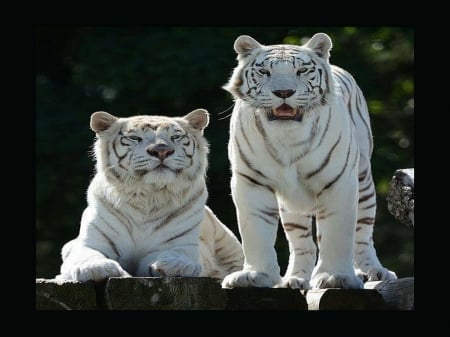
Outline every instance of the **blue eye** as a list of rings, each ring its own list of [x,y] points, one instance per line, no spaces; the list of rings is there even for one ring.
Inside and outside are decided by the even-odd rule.
[[[270,71],[266,69],[262,68],[263,69],[259,69],[259,72],[264,75],[270,76]]]
[[[127,136],[127,138],[133,141],[138,142],[142,141],[142,138],[138,136],[132,135],[131,136]]]
[[[184,135],[179,134],[171,136],[171,138],[173,141],[177,141],[181,139],[183,136]]]
[[[297,75],[300,75],[305,73],[309,70],[306,68],[300,68],[299,70],[298,68]]]

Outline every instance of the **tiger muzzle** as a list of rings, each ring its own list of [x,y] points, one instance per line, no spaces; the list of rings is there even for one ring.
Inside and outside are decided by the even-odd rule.
[[[302,121],[303,115],[300,111],[300,110],[292,108],[292,107],[285,103],[270,111],[268,111],[268,117],[269,121],[276,120],[292,120],[300,122]]]
[[[155,157],[159,158],[162,161],[174,153],[174,149],[168,145],[160,143],[158,144],[148,146],[146,150],[149,155]]]

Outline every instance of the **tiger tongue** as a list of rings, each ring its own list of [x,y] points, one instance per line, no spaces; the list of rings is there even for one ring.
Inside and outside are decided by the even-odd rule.
[[[274,116],[281,117],[294,117],[296,114],[296,110],[286,104],[282,104],[282,105],[272,111]]]

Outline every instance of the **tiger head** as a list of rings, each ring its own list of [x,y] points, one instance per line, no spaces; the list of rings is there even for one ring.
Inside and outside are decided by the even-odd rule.
[[[246,35],[239,36],[234,43],[234,48],[238,55],[238,65],[235,69],[229,81],[223,88],[228,91],[236,98],[241,99],[251,106],[255,108],[266,112],[268,120],[288,120],[301,121],[306,113],[319,106],[327,104],[327,100],[333,91],[331,72],[329,62],[330,51],[332,43],[328,35],[321,33],[317,33],[305,44],[301,46],[289,45],[285,44],[264,46],[251,37]]]
[[[183,117],[149,116],[144,115],[125,118],[118,118],[106,112],[99,111],[92,114],[90,122],[91,129],[96,132],[97,138],[95,146],[95,155],[97,162],[97,172],[104,172],[112,179],[118,179],[122,181],[129,179],[161,185],[173,182],[179,176],[191,181],[198,177],[203,177],[206,172],[208,144],[202,133],[209,122],[209,113],[203,109],[197,109]]]

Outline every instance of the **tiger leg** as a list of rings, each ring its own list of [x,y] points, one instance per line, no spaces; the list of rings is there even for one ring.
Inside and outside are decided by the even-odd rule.
[[[63,261],[60,274],[55,277],[58,279],[64,279],[84,282],[87,281],[102,281],[110,277],[130,277],[130,274],[122,268],[122,267],[118,262],[107,257],[99,251],[83,245],[76,239],[67,243],[62,249],[62,253]]]
[[[200,264],[199,249],[199,241],[198,236],[193,237],[179,238],[175,244],[169,248],[160,251],[152,252],[140,260],[137,273],[138,276],[169,277],[181,276],[184,277],[199,277],[203,269]]]
[[[281,211],[281,218],[285,233],[289,243],[289,263],[285,274],[279,286],[284,287],[305,289],[309,289],[309,283],[316,260],[316,253],[317,249],[312,237],[312,218],[299,212],[295,212]]]
[[[375,221],[376,207],[376,195],[370,167],[360,174],[359,179],[359,189],[358,212],[357,222],[355,236],[355,251],[354,266],[358,274],[364,280],[372,281],[383,280],[391,280],[397,278],[396,274],[383,267],[378,259],[374,245],[373,236],[373,230]]]
[[[231,182],[231,187],[233,199],[237,211],[238,225],[242,241],[242,245],[244,256],[244,263],[243,270],[234,272],[226,276],[222,282],[222,286],[227,288],[240,287],[273,287],[281,281],[280,271],[274,246],[276,237],[279,218],[277,201],[274,193],[264,186],[254,183],[256,180],[251,181],[239,174],[234,173]]]
[[[317,216],[317,234],[319,249],[318,261],[313,271],[311,282],[312,288],[363,288],[363,281],[356,275],[353,266],[353,259],[355,228],[357,212],[357,183],[355,175],[355,179],[349,179],[340,182],[340,186],[337,186],[325,196],[319,199],[319,203],[323,205],[322,212],[322,216]]]
[[[236,271],[241,270],[244,262],[244,258],[242,250],[242,246],[232,231],[223,224],[211,210],[209,207],[205,206],[205,217],[201,225],[200,242],[201,254],[203,261],[202,265],[205,273],[207,271],[206,275],[211,275],[223,279],[226,275]],[[215,266],[214,270],[209,270],[208,266]]]

